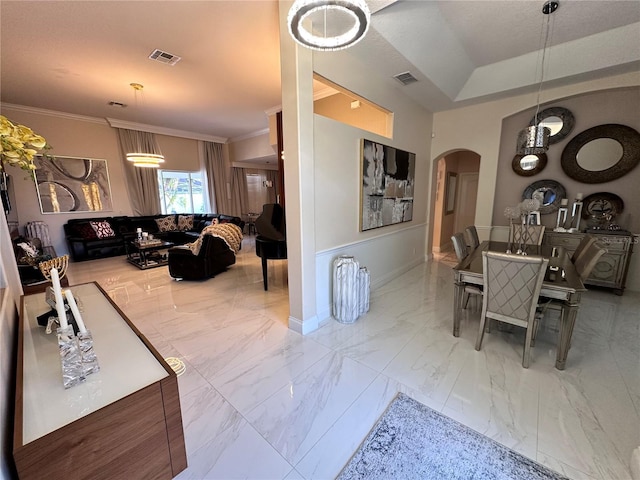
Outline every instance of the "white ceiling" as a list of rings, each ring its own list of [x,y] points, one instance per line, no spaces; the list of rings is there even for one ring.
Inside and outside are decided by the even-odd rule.
[[[1,1],[0,6],[1,102],[90,116],[110,118],[224,138],[235,138],[267,128],[267,111],[281,104],[278,20],[278,2],[273,0],[157,1]],[[321,53],[317,55],[354,55],[374,72],[433,112],[535,89],[540,58],[542,24],[548,18],[541,13],[543,0],[487,1],[368,0],[372,10],[372,27],[364,40],[345,52]],[[640,69],[640,0],[560,0],[560,8],[550,17],[552,31],[545,82],[556,85]],[[157,48],[183,58],[173,67],[149,60],[148,55]],[[391,76],[410,70],[420,82],[404,87]],[[143,94],[135,97],[131,82],[144,84]],[[109,100],[129,104],[126,108],[109,107]]]

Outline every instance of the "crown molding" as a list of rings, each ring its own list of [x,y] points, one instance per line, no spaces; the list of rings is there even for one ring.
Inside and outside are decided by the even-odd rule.
[[[0,103],[0,108],[4,109],[6,108],[12,110],[26,113],[30,113],[68,119],[105,125],[108,125],[107,121],[103,118],[80,115],[34,107],[15,104],[5,103]]]
[[[197,133],[169,128],[131,122],[111,118],[107,118],[109,125],[114,128],[121,128],[140,131],[143,131],[151,133],[178,137],[204,141],[208,141],[218,143],[227,143],[228,139],[227,137],[219,137],[211,135]]]
[[[229,139],[229,143],[237,142],[240,141],[264,135],[269,133],[270,132],[269,128],[265,128],[265,129],[235,137]]]

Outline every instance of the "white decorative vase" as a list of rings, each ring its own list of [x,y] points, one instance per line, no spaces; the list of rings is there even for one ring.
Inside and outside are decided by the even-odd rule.
[[[359,314],[367,313],[369,309],[370,285],[370,275],[366,267],[361,267],[358,272],[358,310]]]
[[[358,279],[360,267],[358,263],[353,256],[349,256],[343,255],[334,260],[333,283],[333,315],[335,319],[341,323],[353,323],[358,317],[360,313]]]

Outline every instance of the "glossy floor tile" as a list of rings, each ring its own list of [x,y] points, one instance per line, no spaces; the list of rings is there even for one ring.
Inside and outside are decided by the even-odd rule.
[[[629,292],[620,297],[606,291],[589,291],[583,298],[565,371],[554,369],[557,320],[551,313],[542,325],[529,370],[521,367],[524,333],[517,328],[507,332],[494,328],[485,337],[481,352],[474,351],[480,311],[472,305],[465,311],[459,338],[452,337],[452,255],[446,254],[415,268],[371,293],[371,309],[353,324],[344,325],[330,319],[316,331],[304,337],[288,329],[287,261],[269,261],[269,290],[264,292],[259,258],[255,254],[253,237],[247,236],[234,267],[210,280],[193,282],[171,280],[166,267],[140,271],[120,257],[71,264],[68,275],[72,284],[96,280],[164,357],[180,357],[188,370],[178,378],[189,466],[178,479],[331,479],[337,475],[399,390],[487,436],[576,480],[630,480],[629,462],[633,448],[640,446],[640,294]]]

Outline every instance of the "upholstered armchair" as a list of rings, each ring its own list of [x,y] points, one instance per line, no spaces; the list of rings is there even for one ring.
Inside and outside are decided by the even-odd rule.
[[[196,256],[188,246],[181,246],[170,248],[168,252],[168,265],[170,277],[180,280],[197,280],[209,278],[224,271],[231,265],[235,264],[236,260],[236,254],[223,239],[212,235],[202,235],[202,242],[199,253]]]

